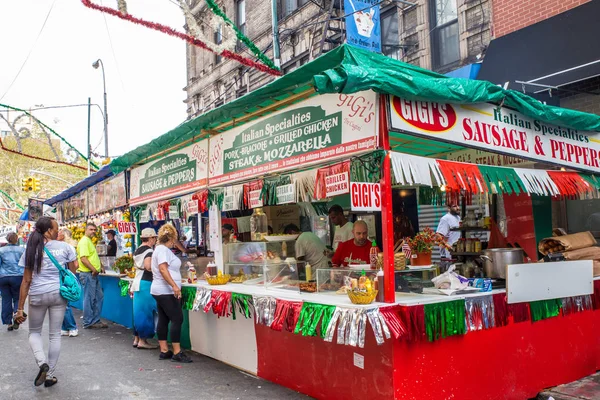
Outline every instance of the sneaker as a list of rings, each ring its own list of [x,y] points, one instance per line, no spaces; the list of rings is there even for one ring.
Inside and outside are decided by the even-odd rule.
[[[172,362],[185,363],[191,363],[194,361],[182,351],[181,352],[173,356],[171,360]]]
[[[165,360],[172,359],[173,357],[173,352],[169,350],[169,351],[165,353],[161,352],[159,356],[159,360]]]
[[[67,330],[61,330],[61,336],[69,336],[69,331]]]
[[[13,324],[13,328],[14,330],[18,330],[20,325],[19,323],[15,322]]]
[[[68,332],[68,336],[71,337],[77,337],[78,335],[78,330],[76,329],[74,330],[72,330]],[[62,332],[61,333],[62,335]]]
[[[9,331],[13,331],[14,328],[13,325],[8,325],[7,330]]]

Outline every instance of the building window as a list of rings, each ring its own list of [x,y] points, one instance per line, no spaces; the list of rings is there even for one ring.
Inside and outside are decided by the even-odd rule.
[[[397,8],[395,6],[390,10],[384,11],[381,16],[381,45],[383,54],[395,59],[400,59],[399,44],[399,36],[398,15]]]
[[[214,43],[218,45],[222,44],[223,38],[223,27],[221,23],[219,23],[215,31],[214,38]],[[221,62],[222,58],[220,55],[216,55],[215,60],[215,64],[219,64]]]
[[[457,4],[456,0],[431,0],[431,4],[432,44],[432,58],[434,69],[439,69],[457,62],[460,60],[458,15]]]
[[[281,5],[280,10],[279,16],[280,18],[284,18],[292,13],[299,8],[303,6],[309,2],[309,0],[281,0],[280,5]]]

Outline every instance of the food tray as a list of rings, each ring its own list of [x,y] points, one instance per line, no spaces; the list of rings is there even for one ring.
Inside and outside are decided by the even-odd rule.
[[[377,295],[378,291],[374,291],[370,294],[363,292],[348,291],[347,294],[353,304],[370,304],[373,302]]]
[[[264,236],[264,239],[269,242],[289,241],[296,240],[299,235],[300,234],[291,234],[289,235],[272,235]]]
[[[211,285],[223,285],[229,282],[229,281],[231,277],[229,274],[224,274],[226,275],[208,277],[206,278],[207,282]]]

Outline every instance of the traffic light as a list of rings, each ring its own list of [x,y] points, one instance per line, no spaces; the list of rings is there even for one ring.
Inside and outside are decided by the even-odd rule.
[[[33,177],[29,177],[27,178],[22,180],[22,190],[26,192],[30,192],[34,190],[34,181],[35,181]]]
[[[32,186],[32,190],[35,192],[39,192],[41,189],[41,187],[40,180],[36,178],[33,178]]]

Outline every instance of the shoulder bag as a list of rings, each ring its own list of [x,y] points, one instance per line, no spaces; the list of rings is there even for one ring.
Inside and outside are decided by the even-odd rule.
[[[59,271],[60,281],[60,293],[63,298],[70,302],[75,302],[79,300],[81,296],[81,286],[78,280],[74,274],[68,269],[59,264],[55,257],[44,247],[44,251]]]

